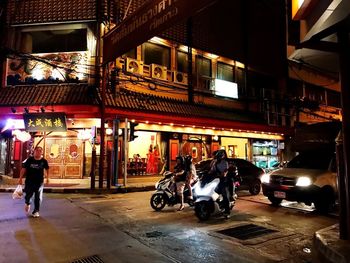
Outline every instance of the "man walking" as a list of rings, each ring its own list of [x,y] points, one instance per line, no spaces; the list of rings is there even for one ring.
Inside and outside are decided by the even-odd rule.
[[[24,190],[25,194],[25,210],[28,214],[30,210],[30,200],[34,194],[34,209],[32,213],[32,217],[40,217],[39,213],[40,205],[42,198],[44,178],[44,170],[46,170],[47,181],[48,179],[48,172],[49,168],[47,160],[42,157],[43,150],[41,146],[37,146],[34,150],[34,154],[23,162],[19,180],[19,184],[22,184],[22,179],[24,175],[26,175],[25,186]]]

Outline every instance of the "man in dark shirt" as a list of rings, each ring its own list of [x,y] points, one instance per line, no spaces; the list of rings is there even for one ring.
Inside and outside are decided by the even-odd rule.
[[[32,217],[39,217],[40,204],[42,200],[42,196],[44,179],[44,170],[46,170],[47,180],[48,178],[48,170],[49,168],[47,160],[42,157],[43,150],[41,146],[37,146],[34,150],[34,155],[26,159],[22,164],[22,168],[20,173],[19,184],[22,184],[22,179],[24,175],[26,175],[25,186],[24,190],[25,194],[25,211],[28,213],[30,209],[30,200],[34,193],[34,209],[32,213]]]

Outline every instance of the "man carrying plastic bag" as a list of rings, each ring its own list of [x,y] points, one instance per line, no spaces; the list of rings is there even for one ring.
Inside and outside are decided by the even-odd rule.
[[[34,155],[28,158],[23,162],[22,167],[20,174],[19,183],[21,186],[23,176],[26,175],[25,186],[25,210],[28,214],[30,210],[30,200],[34,194],[34,209],[32,213],[32,217],[39,217],[40,204],[42,200],[42,196],[44,180],[44,172],[45,170],[48,179],[48,170],[49,168],[47,160],[42,157],[43,150],[41,146],[37,146],[34,150]]]

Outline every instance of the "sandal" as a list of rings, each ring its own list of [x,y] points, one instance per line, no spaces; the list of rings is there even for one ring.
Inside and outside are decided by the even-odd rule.
[[[182,211],[184,209],[184,205],[181,205],[178,210],[178,211]]]

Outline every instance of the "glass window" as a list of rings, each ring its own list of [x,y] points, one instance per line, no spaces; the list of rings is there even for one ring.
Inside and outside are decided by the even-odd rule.
[[[327,90],[327,104],[328,106],[339,107],[340,109],[341,105],[341,98],[340,93],[335,91]]]
[[[323,152],[317,153],[314,152],[310,153],[302,153],[293,158],[288,164],[287,162],[287,168],[293,168],[314,169],[320,169],[327,170],[329,166],[330,162],[332,158],[332,154],[326,153],[321,153]]]
[[[305,96],[310,99],[310,100],[315,101],[322,103],[325,103],[325,90],[321,87],[310,84],[305,84]]]
[[[32,53],[41,53],[62,52],[85,51],[87,50],[87,29],[77,29],[75,30],[60,30],[38,31],[28,33],[24,33],[31,35],[32,41]]]
[[[220,62],[218,62],[217,65],[217,78],[223,80],[229,81],[230,82],[234,82],[234,66]]]
[[[203,57],[201,56],[196,56],[196,65],[197,73],[200,77],[201,76],[211,77],[211,60]]]
[[[188,54],[184,52],[178,51],[177,54],[177,71],[181,72],[188,73]]]
[[[142,45],[142,59],[146,65],[155,64],[156,64],[165,66],[170,69],[170,48],[152,43],[147,42]]]

